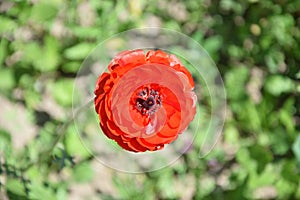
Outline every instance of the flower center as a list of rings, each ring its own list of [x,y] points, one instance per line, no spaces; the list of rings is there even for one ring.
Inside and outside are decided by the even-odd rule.
[[[157,110],[161,105],[161,98],[158,90],[154,89],[149,86],[147,87],[143,87],[142,89],[138,90],[137,95],[135,101],[135,108],[143,115],[150,115],[156,112]]]

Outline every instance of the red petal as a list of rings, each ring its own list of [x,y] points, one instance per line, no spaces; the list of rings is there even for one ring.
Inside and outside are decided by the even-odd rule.
[[[106,82],[110,77],[110,74],[109,74],[105,72],[105,73],[102,74],[98,79],[96,83],[96,87],[94,93],[97,95],[101,94],[105,91],[103,89]]]
[[[128,146],[136,151],[141,152],[145,152],[143,151],[149,150],[144,146],[143,146],[138,142],[137,142],[136,138],[132,138],[127,144],[128,144]]]
[[[168,117],[168,122],[167,122],[170,127],[174,129],[174,128],[178,128],[180,126],[181,120],[181,113],[179,112],[175,112],[174,114]]]
[[[144,144],[145,144],[150,147],[154,145],[155,146],[162,144],[170,143],[172,141],[177,137],[177,135],[170,137],[161,137],[158,132],[157,134],[154,135],[149,137],[141,138],[140,137],[140,142]]]
[[[139,65],[144,64],[146,63],[146,59],[143,50],[137,49],[139,50],[127,51],[121,52],[121,53],[117,55],[114,59],[109,65],[108,67],[111,72],[113,71],[121,75],[125,73],[124,72],[131,68],[136,66]],[[125,67],[126,65],[127,67]],[[126,68],[126,70],[124,69]]]
[[[120,145],[118,146],[120,146],[124,149],[130,151],[137,152],[139,152],[133,149],[134,148],[129,147],[129,145],[122,140],[121,137],[117,137],[113,139]]]
[[[112,120],[112,115],[111,111],[110,106],[109,107],[111,100],[110,102],[110,98],[105,98],[105,113],[106,113],[109,120]]]
[[[179,133],[185,129],[193,118],[196,110],[195,105],[195,97],[186,93],[192,90],[194,86],[194,82],[192,77],[188,70],[184,67],[176,56],[168,54],[160,50],[155,51],[149,50],[145,56],[143,50],[135,50],[131,51],[124,51],[117,55],[110,63],[108,67],[111,74],[107,73],[103,73],[97,81],[95,92],[96,96],[94,102],[96,111],[99,115],[100,125],[105,135],[110,138],[116,141],[123,149],[135,152],[143,152],[147,150],[154,151],[162,148],[165,144],[169,144],[177,138]],[[164,79],[169,80],[167,83],[168,87],[172,88],[172,92],[169,88],[159,86],[160,93],[163,94],[162,99],[162,106],[160,111],[156,113],[158,124],[154,123],[153,127],[156,127],[155,131],[160,130],[149,137],[138,137],[139,133],[137,130],[136,134],[131,135],[125,131],[128,129],[130,133],[134,133],[135,126],[143,128],[144,126],[148,125],[151,119],[147,116],[136,111],[132,103],[129,105],[134,109],[130,109],[130,114],[131,118],[127,120],[122,119],[120,127],[116,124],[117,116],[112,115],[112,109],[111,107],[113,88],[116,84],[120,85],[120,80],[129,70],[147,63],[152,64],[152,63],[163,64],[148,69],[147,80],[152,77],[152,73],[165,74]],[[142,76],[140,68],[136,68],[137,75],[128,76],[128,83],[133,83],[134,86],[136,76]],[[153,83],[161,84],[162,78],[154,78]],[[126,103],[120,103],[118,110],[124,110]],[[151,67],[156,65],[147,65]],[[167,67],[171,68],[165,71]],[[123,114],[119,116],[128,116]],[[176,76],[178,74],[178,82]],[[183,120],[180,116],[184,116]],[[119,94],[118,98],[122,97]],[[177,72],[173,72],[175,69]],[[132,86],[128,84],[128,87]],[[134,121],[131,123],[131,119]],[[163,116],[161,111],[163,111]]]
[[[136,138],[137,142],[143,146],[148,148],[148,149],[152,151],[156,149],[157,144],[153,144],[148,142],[145,140],[143,139],[145,138]]]
[[[118,136],[122,134],[122,132],[112,121],[108,120],[107,123],[107,127],[108,129],[113,135]]]
[[[99,106],[99,110],[98,114],[100,122],[103,126],[104,123],[105,125],[107,120],[108,120],[105,110],[105,104],[104,106],[105,102],[103,101],[101,101]]]
[[[100,106],[100,104],[105,96],[104,92],[103,94],[100,95],[95,97],[94,102],[96,112],[99,114],[100,110],[99,112]]]
[[[147,58],[148,62],[152,63],[156,63],[165,65],[169,66],[170,64],[169,55],[164,52],[160,50],[155,51],[157,52],[147,54],[148,56]]]
[[[192,90],[194,87],[194,81],[192,76],[188,70],[183,66],[179,64],[178,64],[174,66],[174,70],[175,68],[176,70],[185,74],[189,81],[189,83],[191,87]]]

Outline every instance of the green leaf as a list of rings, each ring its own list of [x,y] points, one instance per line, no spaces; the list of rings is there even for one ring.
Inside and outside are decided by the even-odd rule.
[[[295,199],[300,199],[300,182],[299,180],[298,187],[298,188],[296,192],[295,193]]]
[[[22,88],[26,88],[28,89],[33,87],[35,82],[34,77],[29,74],[23,74],[19,79],[19,84]]]
[[[210,193],[213,192],[216,186],[215,180],[214,180],[212,176],[203,176],[202,178],[201,176],[200,182],[200,186],[201,190],[198,192],[200,193],[199,196],[203,198],[203,197],[208,196],[209,196]]]
[[[43,55],[42,48],[37,42],[31,42],[27,44],[22,48],[24,54],[23,57],[23,62],[26,62],[26,67],[30,67],[30,64],[31,64],[36,67],[34,68],[39,68],[39,57],[40,59]],[[29,64],[27,64],[28,62]]]
[[[300,80],[300,71],[298,71],[295,76],[296,79]]]
[[[37,92],[33,90],[25,90],[24,95],[25,93],[25,95],[24,99],[25,97],[26,106],[29,108],[34,108],[40,103],[41,99],[40,93]]]
[[[270,71],[270,72],[275,73],[277,73],[279,70],[279,65],[284,63],[284,54],[282,52],[276,51],[271,51],[267,56],[266,54],[265,61],[266,63]]]
[[[242,100],[234,102],[231,104],[232,110],[233,111],[237,114],[238,122],[239,124],[243,126],[244,129],[251,131],[261,131],[261,127],[262,125],[260,117],[258,108],[257,107],[253,102],[248,99],[244,100]]]
[[[289,133],[293,132],[295,128],[294,120],[293,117],[292,113],[291,113],[287,110],[286,109],[282,109],[279,114],[280,121],[282,122],[282,123],[286,128]]]
[[[56,198],[53,189],[49,187],[43,185],[41,182],[37,181],[32,181],[30,185],[30,190],[29,195],[30,199],[43,199],[52,200],[56,200]]]
[[[94,176],[94,172],[90,164],[91,163],[85,162],[84,163],[80,163],[80,164],[75,166],[73,173],[73,178],[74,176],[75,181],[80,182],[87,182],[91,180],[92,180],[93,176]]]
[[[88,39],[93,38],[97,38],[101,33],[101,29],[100,29],[97,27],[85,27],[75,26],[71,28],[72,32],[75,35],[80,38],[86,38]]]
[[[60,148],[56,147],[52,152],[53,154],[52,165],[52,169],[55,169],[59,171],[63,169],[64,168],[72,166],[74,162],[73,161],[71,156],[67,154],[68,153],[64,150]]]
[[[296,164],[295,166],[295,161],[294,159],[290,160],[286,159],[281,161],[283,162],[283,164],[281,174],[283,178],[287,180],[295,183],[296,184],[298,183],[299,179],[299,177],[298,176],[294,176],[298,173],[299,173]]]
[[[43,181],[44,176],[43,178],[41,175],[40,177],[41,171],[40,167],[36,165],[37,166],[33,166],[26,171],[26,177],[28,177],[28,179],[33,179],[37,181]]]
[[[4,152],[5,157],[9,157],[11,154],[12,148],[11,139],[11,135],[7,132],[3,130],[0,129],[0,152]]]
[[[250,154],[251,157],[257,161],[257,167],[258,173],[261,173],[264,169],[267,164],[271,162],[273,158],[272,154],[270,150],[265,148],[265,147],[258,145],[254,145],[249,148]]]
[[[300,133],[297,138],[292,147],[293,152],[299,165],[300,165]]]
[[[42,50],[42,55],[39,55],[41,56],[35,58],[36,60],[35,65],[34,65],[36,69],[42,72],[50,71],[54,71],[58,66],[60,62],[59,46],[58,42],[55,38],[48,36],[49,37],[45,37],[44,46]]]
[[[12,193],[18,196],[24,197],[26,196],[26,192],[25,190],[26,186],[25,186],[24,182],[21,181],[21,180],[13,178],[9,178],[6,182],[5,186],[6,190],[7,190]]]
[[[246,94],[245,89],[245,85],[249,77],[249,70],[245,67],[241,66],[232,69],[228,72],[226,73],[225,78],[225,84],[227,91],[228,98],[235,100],[241,99],[241,98],[245,97]]]
[[[65,106],[70,106],[72,105],[73,93],[74,80],[72,79],[64,78],[59,80],[50,86],[51,90],[54,97],[58,104]]]
[[[66,73],[76,73],[80,68],[81,64],[78,62],[71,62],[67,63],[63,65],[62,66],[62,71]]]
[[[274,165],[269,163],[270,164],[267,164],[264,170],[263,170],[261,174],[251,174],[249,177],[249,188],[252,189],[259,187],[270,185],[273,185],[276,181],[280,177],[278,173],[277,174],[277,169],[278,167]]]
[[[64,52],[64,56],[69,59],[72,60],[81,60],[86,58],[91,51],[95,46],[94,44],[86,43],[81,43],[79,44],[78,44],[66,49]]]
[[[8,52],[7,51],[8,44],[8,40],[7,40],[3,38],[2,38],[0,42],[0,69],[2,66],[2,64],[5,60]]]
[[[235,45],[230,45],[228,48],[228,52],[230,56],[238,58],[241,58],[243,54],[243,49],[242,49],[239,47]]]
[[[271,25],[272,29],[271,29],[270,33],[273,34],[276,39],[277,39],[278,43],[284,46],[292,46],[294,41],[294,40],[291,33],[292,30],[291,30],[295,23],[293,16],[292,16],[289,14],[285,14],[281,15],[275,15],[270,18]]]
[[[208,51],[209,54],[215,54],[220,48],[222,44],[222,37],[218,36],[212,36],[214,37],[210,37],[205,40],[204,41],[203,45],[204,49]]]
[[[225,128],[224,133],[224,137],[225,141],[231,144],[235,144],[238,145],[239,134],[238,130],[233,126],[231,125],[226,127]]]
[[[245,192],[247,189],[248,178],[246,177],[237,187],[232,190],[225,191],[224,196],[220,197],[222,198],[227,199],[245,199]]]
[[[56,194],[57,199],[55,200],[63,200],[67,199],[68,195],[68,192],[66,188],[64,187],[66,186],[62,186],[58,187]]]
[[[270,76],[266,79],[265,86],[264,86],[266,90],[267,91],[271,94],[275,96],[278,96],[282,94],[282,93],[289,92],[293,91],[293,90],[295,87],[294,82],[290,79],[287,77],[286,77],[279,75],[273,75],[271,76]]]
[[[14,74],[12,70],[13,69],[0,69],[0,91],[7,90],[12,90],[15,85],[15,81]]]
[[[290,146],[289,140],[288,139],[288,135],[286,134],[286,130],[280,127],[279,127],[268,134],[270,134],[271,143],[271,147],[273,152],[273,154],[278,155],[284,155],[289,150]]]
[[[296,185],[291,183],[292,182],[289,182],[284,179],[280,179],[275,185],[278,195],[278,199],[289,199],[290,196],[294,193],[296,189]]]
[[[245,101],[244,112],[243,110],[246,121],[245,119],[246,124],[248,122],[247,126],[249,130],[261,131],[261,123],[259,114],[259,110],[256,107],[252,101]]]
[[[256,174],[257,165],[256,161],[251,158],[250,155],[250,154],[247,148],[241,148],[237,153],[236,158],[238,162],[244,169],[248,171],[248,173],[255,174]]]
[[[37,22],[45,22],[50,20],[54,18],[56,15],[58,11],[56,7],[50,3],[43,1],[41,2],[39,2],[33,6],[31,14],[31,19],[32,19]]]
[[[90,154],[88,150],[86,148],[81,140],[81,139],[74,125],[71,125],[67,130],[67,132],[64,141],[65,148],[68,154],[72,156],[77,156],[82,158],[86,158],[90,156]]]
[[[6,36],[6,34],[10,34],[14,32],[17,29],[18,25],[14,20],[7,18],[2,15],[0,17],[0,33],[1,37],[2,35]]]
[[[50,36],[45,36],[44,40],[44,44],[42,47],[39,43],[35,42],[32,42],[25,45],[21,47],[23,51],[22,51],[24,55],[22,61],[22,62],[26,62],[25,67],[30,67],[30,65],[33,65],[34,69],[35,69],[42,72],[53,71],[57,69],[60,63],[61,59],[60,50],[60,46],[57,40],[54,38]]]
[[[163,198],[167,199],[171,199],[176,198],[176,191],[174,189],[174,184],[172,176],[172,171],[169,169],[165,169],[164,171],[160,173],[159,179],[157,183],[157,186],[161,192]]]

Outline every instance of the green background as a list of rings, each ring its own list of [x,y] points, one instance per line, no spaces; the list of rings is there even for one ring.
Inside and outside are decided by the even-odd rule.
[[[300,199],[300,66],[300,1],[295,0],[255,1],[212,0],[168,1],[127,1],[93,0],[87,1],[39,0],[0,1],[0,105],[0,199],[146,199]],[[159,171],[134,175],[116,171],[101,165],[87,152],[80,142],[73,124],[67,123],[71,113],[73,85],[76,74],[83,60],[98,43],[117,33],[133,28],[150,26],[169,28],[184,33],[196,40],[208,51],[220,70],[227,92],[227,114],[222,138],[214,150],[207,157],[199,159],[199,147],[195,143],[195,148],[182,156],[176,163]]]

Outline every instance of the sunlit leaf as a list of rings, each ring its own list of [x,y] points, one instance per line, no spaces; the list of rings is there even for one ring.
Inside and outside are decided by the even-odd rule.
[[[265,89],[270,93],[275,96],[279,96],[281,94],[285,92],[288,92],[293,91],[294,87],[294,84],[292,80],[286,77],[278,75],[275,75],[268,77],[265,83]]]
[[[49,3],[44,2],[46,1],[41,1],[33,6],[31,14],[31,19],[32,19],[38,22],[44,22],[53,19],[56,15],[58,11],[56,7],[53,5]]]
[[[75,166],[74,170],[74,174],[73,174],[75,181],[82,182],[86,182],[90,181],[93,177],[94,173],[92,168],[90,164],[86,162],[82,163],[81,163]]]
[[[300,135],[298,135],[298,136],[292,147],[294,153],[297,160],[298,164],[300,164]]]
[[[76,45],[69,48],[64,51],[64,56],[69,59],[72,60],[81,60],[85,58],[91,51],[95,46],[94,44],[86,43],[80,43]]]
[[[65,148],[69,155],[73,156],[77,156],[82,158],[86,158],[90,156],[90,154],[88,150],[86,148],[81,140],[80,136],[77,132],[76,128],[74,126],[70,126],[68,129],[64,140]]]
[[[6,90],[10,90],[15,86],[15,82],[14,73],[11,69],[0,69],[0,91]]]
[[[53,84],[51,88],[52,93],[55,99],[60,105],[67,106],[71,106],[72,104],[72,98],[74,81],[73,79],[63,78],[65,79],[61,79],[54,83]]]

